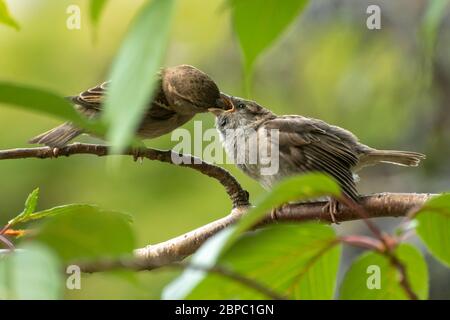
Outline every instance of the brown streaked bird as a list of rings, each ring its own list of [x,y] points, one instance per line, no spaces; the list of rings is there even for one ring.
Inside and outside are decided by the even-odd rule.
[[[198,113],[207,112],[210,107],[217,105],[217,101],[220,97],[220,92],[214,81],[205,73],[189,65],[182,65],[164,69],[158,74],[159,80],[154,99],[150,102],[136,134],[141,138],[149,139],[158,137],[168,133],[181,126],[190,120]],[[105,82],[74,97],[68,97],[78,112],[89,118],[95,118],[99,116],[102,110],[102,105],[109,82]],[[43,144],[55,148],[62,148],[73,139],[83,133],[82,129],[76,127],[69,121],[57,127],[33,138],[29,142],[35,144]]]
[[[220,134],[227,154],[235,156],[245,154],[238,159],[243,159],[242,163],[235,164],[245,173],[256,180],[264,187],[269,189],[277,182],[288,176],[314,171],[322,172],[331,175],[339,184],[345,196],[358,203],[359,195],[355,185],[355,173],[362,168],[380,163],[389,163],[402,166],[415,167],[426,156],[422,154],[408,151],[386,150],[377,150],[361,143],[355,135],[345,129],[332,125],[320,120],[297,115],[287,115],[279,116],[255,102],[222,94],[222,98],[218,103],[219,108],[212,108],[208,110],[216,115],[216,127]],[[249,153],[250,145],[256,141],[257,145],[265,137],[279,150],[278,169],[275,173],[268,175],[261,174],[261,163],[249,162],[250,156],[244,156]],[[331,198],[327,208],[334,223],[338,203]],[[268,134],[273,129],[278,130],[278,140]]]

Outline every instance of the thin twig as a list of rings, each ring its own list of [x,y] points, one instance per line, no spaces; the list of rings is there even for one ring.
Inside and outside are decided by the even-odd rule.
[[[259,282],[254,280],[239,273],[235,272],[228,268],[223,267],[218,265],[209,267],[194,264],[190,263],[176,263],[168,266],[169,267],[198,270],[216,274],[230,279],[241,284],[258,292],[272,299],[277,300],[286,300],[286,297],[274,291],[270,288],[264,285]]]
[[[0,234],[0,243],[1,243],[5,244],[8,249],[8,250],[13,251],[15,250],[15,248],[14,244],[10,241],[4,236]]]
[[[249,205],[249,196],[248,192],[244,190],[236,179],[226,170],[220,167],[206,162],[192,155],[188,155],[178,154],[170,150],[159,150],[147,148],[128,149],[119,155],[130,155],[136,159],[140,157],[190,168],[219,181],[225,188],[235,208],[241,207]],[[43,159],[56,158],[62,156],[69,156],[77,154],[87,154],[96,155],[100,157],[111,155],[109,152],[110,148],[104,145],[94,144],[75,143],[66,146],[60,149],[55,149],[48,147],[24,148],[20,149],[0,150],[0,160],[13,159],[38,158]],[[177,159],[180,163],[174,163],[172,159]]]
[[[133,261],[112,261],[100,263],[94,262],[84,264],[81,269],[90,272],[102,271],[117,268],[128,268],[127,263],[135,263],[144,267],[144,269],[155,268],[181,261],[192,254],[207,240],[225,228],[237,222],[246,212],[245,208],[235,209],[228,216],[212,222],[189,232],[164,242],[148,246],[135,250]],[[379,194],[360,198],[360,202],[371,218],[384,217],[397,217],[402,216],[409,212],[410,208],[419,206],[426,202],[433,195],[421,194]],[[313,203],[301,203],[287,205],[278,210],[276,215],[272,215],[268,214],[264,221],[258,225],[259,227],[276,222],[294,222],[317,221],[331,223],[330,215],[323,211],[326,202],[315,202]],[[361,220],[360,216],[351,209],[346,206],[340,206],[339,211],[336,215],[336,219],[340,222],[355,220]]]
[[[386,254],[389,259],[391,264],[399,271],[400,275],[400,284],[403,289],[410,300],[417,300],[419,299],[417,295],[412,289],[412,287],[406,272],[406,268],[404,264],[399,260],[395,254],[393,254],[389,249],[386,253]]]
[[[369,229],[378,239],[384,243],[385,241],[385,236],[381,230],[370,220],[370,215],[366,213],[366,212],[363,207],[359,204],[348,198],[344,196],[344,197],[339,198],[339,201],[343,203],[355,211],[362,219]]]
[[[380,253],[389,259],[392,266],[397,269],[400,274],[400,284],[408,297],[412,300],[417,300],[418,296],[413,291],[407,275],[405,266],[397,257],[393,252],[398,243],[398,239],[384,233],[373,223],[369,220],[370,216],[361,205],[343,197],[340,201],[342,201],[358,213],[369,228],[379,240],[379,244],[370,243],[369,238],[364,239],[360,237],[360,244],[363,242],[372,246]],[[351,239],[350,242],[347,236],[347,242],[356,244],[358,239]],[[410,211],[405,214],[409,215]]]
[[[9,224],[8,222],[0,231],[0,235],[6,234],[5,233],[11,226],[10,222]]]
[[[104,263],[97,263],[86,264],[83,270],[90,272],[100,271],[120,267],[140,266],[146,269],[154,268],[180,261],[193,253],[209,238],[221,230],[236,222],[249,206],[249,193],[244,190],[236,179],[225,169],[202,161],[194,156],[177,154],[172,151],[165,151],[146,148],[125,150],[121,155],[129,155],[135,158],[145,158],[191,168],[217,180],[224,186],[233,204],[234,209],[230,215],[181,236],[159,244],[146,247],[135,251],[135,257],[129,260],[117,260]],[[368,218],[387,216],[403,216],[415,208],[419,207],[433,195],[419,194],[381,194],[362,198],[359,205],[354,205],[343,200],[349,207],[340,209],[337,215],[337,222],[359,219],[363,218],[371,230],[386,246],[385,254],[390,258],[392,263],[397,267],[402,276],[401,283],[410,298],[415,298],[407,278],[404,265],[392,254],[391,249],[394,245]],[[75,143],[60,149],[55,149],[44,147],[4,150],[0,151],[0,160],[11,159],[38,158],[42,159],[79,154],[93,154],[101,157],[109,155],[109,146],[89,144]],[[263,223],[271,223],[275,221],[304,221],[315,220],[327,222],[332,222],[330,216],[323,211],[324,203],[312,203],[287,205],[266,218]],[[0,240],[10,246],[9,240],[0,235]],[[182,160],[176,164],[173,159]]]
[[[354,246],[372,250],[377,252],[387,258],[393,267],[397,269],[400,274],[400,285],[410,300],[417,300],[418,296],[414,292],[408,278],[405,265],[402,263],[392,251],[391,249],[387,249],[384,244],[380,240],[373,238],[362,236],[353,236],[344,236],[339,239],[344,243]]]
[[[358,235],[351,235],[349,236],[343,236],[339,238],[341,242],[342,242],[349,245],[361,248],[368,249],[382,253],[385,249],[385,248],[384,244],[379,240],[374,238]]]

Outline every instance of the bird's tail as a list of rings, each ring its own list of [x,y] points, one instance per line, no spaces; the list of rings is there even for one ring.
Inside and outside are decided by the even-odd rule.
[[[67,122],[59,126],[41,134],[29,140],[29,143],[34,144],[43,144],[55,148],[60,148],[64,147],[67,143],[79,135],[83,133],[83,131],[77,128],[70,122]]]
[[[415,167],[419,165],[420,161],[426,158],[426,156],[420,153],[407,151],[387,150],[372,150],[361,157],[360,161],[364,166],[368,166],[373,165],[379,163],[388,163],[402,166]]]

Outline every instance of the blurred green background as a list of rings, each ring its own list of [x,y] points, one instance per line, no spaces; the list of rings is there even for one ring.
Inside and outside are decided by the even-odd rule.
[[[369,1],[382,7],[382,29],[370,31],[366,27],[368,1],[343,1],[323,0],[313,1],[283,36],[261,57],[256,66],[250,97],[279,114],[299,114],[319,118],[353,131],[363,142],[378,148],[404,149],[426,153],[428,158],[420,168],[410,169],[388,166],[375,167],[362,172],[359,189],[362,193],[385,192],[442,192],[450,189],[450,111],[450,39],[448,11],[444,16],[437,35],[436,49],[429,65],[421,30],[428,0]],[[118,168],[111,168],[106,160],[89,156],[74,156],[52,160],[9,160],[0,162],[0,225],[21,211],[27,194],[36,187],[41,187],[40,209],[68,203],[89,203],[133,214],[139,246],[166,240],[221,217],[230,211],[230,202],[218,183],[191,170],[148,161],[139,164],[125,157]],[[94,40],[94,30],[88,18],[88,0],[15,0],[7,2],[22,31],[0,26],[0,79],[50,89],[62,95],[73,95],[104,80],[113,57],[133,16],[144,1],[110,0],[102,17]],[[244,96],[240,53],[230,22],[230,13],[221,0],[178,0],[165,65],[191,64],[210,74],[224,92]],[[107,273],[83,276],[82,290],[66,291],[66,298],[120,298],[159,298],[160,290],[177,273],[163,270],[138,273],[139,281],[130,281],[130,274]],[[29,138],[59,124],[58,120],[0,105],[0,149],[26,147]],[[449,298],[450,290],[442,279],[450,279],[449,272],[430,259],[431,298]],[[66,25],[66,8],[72,4],[80,5],[82,12],[81,30],[67,30]],[[227,166],[250,192],[253,200],[264,192],[260,186],[231,166]],[[148,146],[167,149],[175,145],[168,136],[146,142]],[[338,225],[339,232],[365,232],[360,222]],[[206,114],[197,117],[206,129],[213,126],[213,117]],[[388,230],[399,219],[384,219],[379,222]],[[355,252],[346,250],[344,269]],[[192,131],[193,123],[185,126]]]

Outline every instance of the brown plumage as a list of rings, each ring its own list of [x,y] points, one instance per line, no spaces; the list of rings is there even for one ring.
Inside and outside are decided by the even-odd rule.
[[[417,166],[426,155],[414,152],[390,150],[378,150],[360,143],[355,135],[345,129],[331,125],[321,120],[295,115],[278,116],[255,102],[233,97],[222,95],[221,108],[213,108],[209,110],[217,115],[216,126],[221,135],[227,153],[231,155],[247,154],[252,143],[249,141],[259,141],[263,137],[267,137],[272,129],[278,130],[278,139],[271,137],[270,141],[279,148],[279,170],[271,175],[261,175],[261,165],[248,162],[249,157],[240,157],[247,160],[236,165],[246,173],[246,174],[260,182],[265,188],[271,188],[274,184],[287,176],[314,171],[326,173],[335,178],[340,185],[345,195],[353,200],[358,202],[358,192],[355,185],[354,173],[364,167],[380,163],[390,163],[405,166]],[[230,108],[224,108],[228,104]]]
[[[181,126],[190,120],[198,113],[207,112],[208,108],[216,105],[220,95],[218,87],[210,77],[201,71],[189,65],[182,65],[164,69],[158,74],[158,83],[154,99],[150,103],[137,131],[138,136],[145,139],[155,138],[168,133]],[[76,96],[67,98],[73,103],[76,110],[88,118],[95,118],[99,116],[102,110],[102,104],[110,82],[106,82],[87,90]],[[31,139],[29,143],[44,144],[51,147],[61,148],[84,131],[67,122],[51,130]]]

